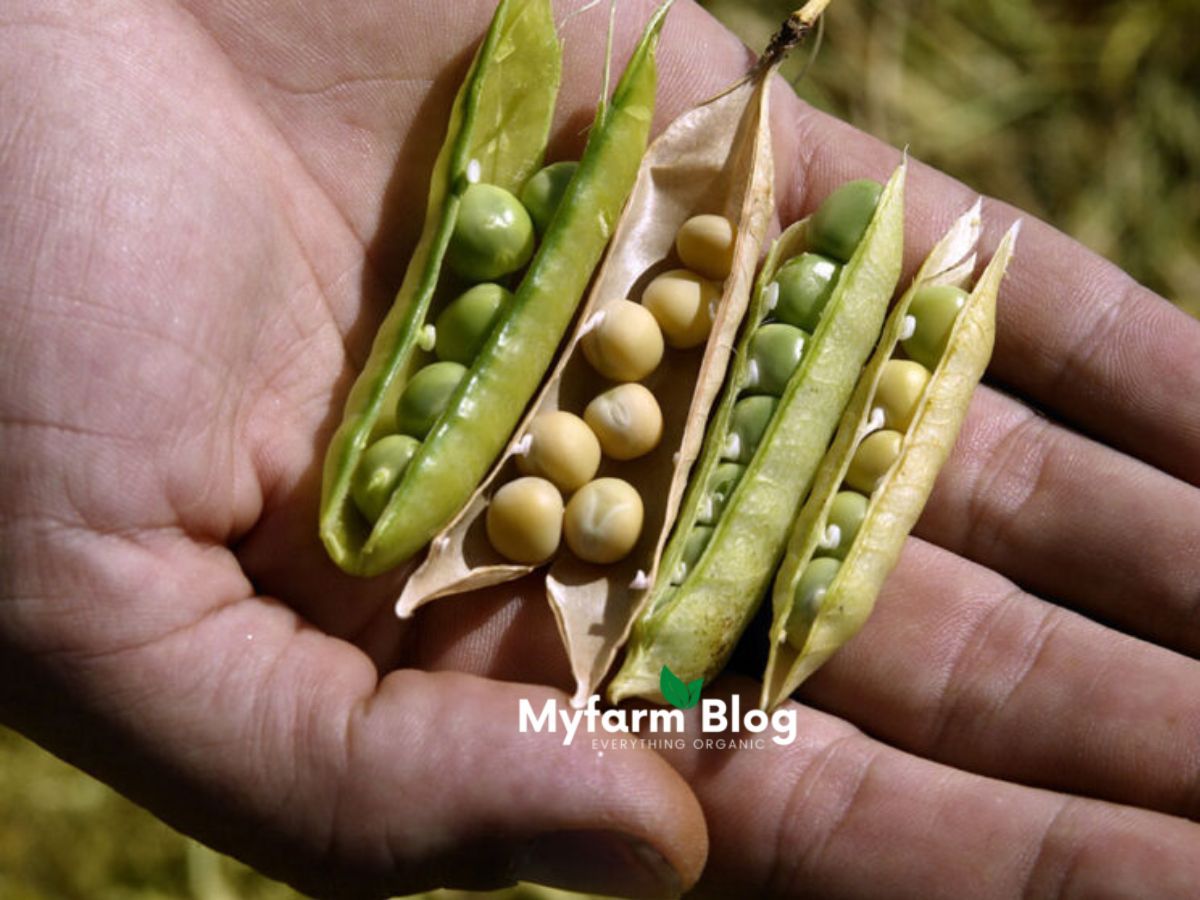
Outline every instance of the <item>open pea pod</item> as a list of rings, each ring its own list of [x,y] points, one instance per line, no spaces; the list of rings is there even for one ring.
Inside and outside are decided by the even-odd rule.
[[[453,106],[448,132],[434,169],[424,230],[395,303],[377,334],[369,360],[347,399],[344,416],[326,455],[319,531],[330,556],[348,573],[375,575],[409,560],[463,507],[498,456],[553,359],[630,190],[649,132],[656,83],[654,50],[668,2],[655,15],[611,99],[601,103],[582,158],[519,284],[468,369],[452,371],[453,381],[431,379],[433,392],[444,391],[419,440],[408,440],[402,472],[372,524],[352,498],[355,476],[370,443],[396,432],[396,407],[408,382],[431,357],[430,308],[446,302],[455,280],[443,270],[468,189],[480,182],[517,194],[541,162],[560,76],[560,53],[549,0],[502,0]],[[455,363],[437,363],[448,371]]]
[[[958,433],[971,396],[990,358],[994,337],[995,304],[1001,280],[1013,252],[1019,222],[1005,236],[969,295],[959,287],[973,274],[980,221],[978,202],[937,244],[890,315],[877,350],[863,372],[790,538],[788,550],[774,583],[771,644],[760,704],[769,710],[779,704],[862,627],[872,608],[877,594],[918,517]]]
[[[900,272],[903,243],[903,197],[906,166],[901,165],[882,189],[873,182],[852,182],[833,194],[812,217],[788,228],[771,249],[755,288],[754,298],[720,402],[714,412],[650,597],[635,625],[624,662],[607,689],[613,703],[631,695],[661,701],[660,678],[664,665],[685,682],[713,677],[722,668],[759,605],[785,547],[787,535],[864,362],[874,344]],[[786,361],[781,367],[772,344],[782,344]],[[832,288],[809,289],[823,277]],[[793,275],[800,288],[790,291]]]

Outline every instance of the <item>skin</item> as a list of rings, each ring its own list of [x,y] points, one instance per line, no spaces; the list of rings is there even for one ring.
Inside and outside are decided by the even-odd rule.
[[[441,883],[491,887],[519,876],[614,892],[658,894],[697,883],[697,896],[872,896],[885,883],[890,897],[1188,896],[1200,878],[1200,711],[1200,326],[1049,226],[1028,220],[1001,300],[995,359],[931,501],[863,632],[803,687],[796,743],[740,752],[612,750],[600,761],[587,742],[516,732],[516,698],[563,698],[571,680],[544,599],[524,583],[430,609],[403,626],[390,613],[400,574],[363,582],[337,573],[315,538],[321,452],[414,241],[437,129],[491,8],[468,0],[452,18],[430,3],[359,3],[327,16],[272,2],[74,4],[11,0],[0,9],[0,511],[0,718],[145,804],[173,824],[315,894],[386,896]],[[791,222],[848,177],[886,178],[897,152],[802,106],[780,90],[774,101],[780,218]],[[743,50],[701,13],[682,1],[664,31],[657,125],[726,84],[747,62]],[[565,89],[555,128],[555,156],[570,157],[597,90],[605,9],[567,22]],[[908,182],[908,273],[973,195],[965,187],[916,164]],[[986,203],[984,246],[990,250],[1016,211]],[[704,691],[757,697],[757,686],[732,675]],[[623,15],[616,56],[628,52],[640,22]]]

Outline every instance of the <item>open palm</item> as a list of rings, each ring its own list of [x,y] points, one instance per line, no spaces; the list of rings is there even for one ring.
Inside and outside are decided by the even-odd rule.
[[[1200,683],[1200,327],[1063,237],[1032,222],[1005,290],[993,379],[1011,393],[982,389],[928,512],[863,634],[806,687],[801,740],[790,748],[726,755],[634,749],[605,753],[516,730],[517,697],[555,696],[568,678],[552,623],[533,585],[436,605],[406,629],[390,615],[399,575],[363,582],[338,574],[315,541],[320,454],[415,240],[447,109],[493,4],[212,2],[0,3],[0,459],[0,716],[192,833],[314,893],[375,895],[436,885],[489,886],[523,878],[654,897],[695,883],[714,893],[923,896],[1136,892],[1165,896],[1200,882],[1200,714],[1193,703]],[[896,154],[780,93],[776,108],[781,216],[791,220],[847,176],[887,174]],[[726,83],[745,67],[744,51],[696,8],[681,4],[664,33],[659,124]],[[596,8],[564,23],[568,65],[555,133],[560,154],[577,151],[600,84],[605,14]],[[910,182],[909,266],[971,199],[965,188],[920,168]],[[651,4],[622,6],[625,53]],[[992,243],[1012,214],[993,203],[984,210]]]

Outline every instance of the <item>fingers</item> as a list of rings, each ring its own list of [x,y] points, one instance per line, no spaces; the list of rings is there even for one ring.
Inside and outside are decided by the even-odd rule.
[[[1194,701],[1200,690],[1200,663],[1118,633],[1020,592],[1003,578],[929,544],[911,538],[863,631],[802,689],[801,695],[877,736],[913,752],[985,775],[1146,807],[1193,818],[1200,817],[1200,711]]]
[[[697,792],[709,823],[712,846],[711,860],[695,896],[784,896],[924,898],[1008,898],[1020,896],[1190,897],[1200,875],[1200,826],[1158,814],[1003,783],[958,771],[896,751],[825,715],[794,705],[802,738],[788,747],[765,741],[763,747],[725,754],[718,759],[685,743],[685,749],[665,753]],[[745,699],[752,703],[755,691],[746,689]]]

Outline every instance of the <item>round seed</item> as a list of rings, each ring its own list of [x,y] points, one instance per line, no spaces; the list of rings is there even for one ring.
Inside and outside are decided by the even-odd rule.
[[[661,360],[664,350],[663,335],[655,318],[647,308],[631,301],[623,299],[607,306],[598,323],[581,338],[582,351],[589,362],[601,375],[616,381],[639,381],[654,370]]]
[[[934,285],[918,289],[909,304],[908,313],[915,321],[914,333],[901,343],[909,357],[931,370],[935,369],[946,348],[953,325],[968,296],[965,291],[951,285]]]
[[[646,287],[642,297],[642,303],[656,319],[668,344],[676,349],[686,349],[697,346],[706,340],[711,330],[713,311],[721,296],[720,289],[710,281],[687,270],[677,269],[659,275]]]
[[[456,362],[444,361],[430,364],[415,373],[404,388],[399,400],[397,410],[397,426],[399,431],[423,440],[445,409],[453,393],[467,373],[467,368]]]
[[[714,529],[704,525],[698,525],[693,527],[684,543],[684,547],[678,562],[676,569],[671,578],[671,584],[682,584],[686,579],[703,553],[711,539]]]
[[[522,190],[520,198],[532,219],[538,235],[544,234],[566,191],[568,184],[578,168],[578,163],[574,161],[563,161],[550,164],[543,168],[528,180]]]
[[[748,377],[745,389],[751,392],[782,396],[791,377],[799,365],[807,337],[804,331],[794,326],[780,323],[771,323],[758,328],[751,340],[749,354]]]
[[[409,435],[390,435],[380,439],[367,448],[362,456],[351,480],[350,493],[357,508],[370,523],[377,521],[409,463],[421,444]]]
[[[525,475],[542,477],[550,481],[565,494],[570,494],[594,477],[601,461],[601,448],[595,433],[580,417],[566,411],[553,411],[534,416],[526,432],[530,442],[527,452],[516,457],[517,468]]]
[[[613,563],[623,558],[632,550],[641,533],[644,511],[640,496],[629,483],[617,478],[601,478],[590,482],[578,490],[567,505],[564,521],[565,539],[572,552],[585,561],[603,564]]]
[[[690,218],[682,225],[677,233],[675,247],[680,260],[690,269],[707,278],[720,281],[728,277],[732,268],[734,246],[736,237],[734,226],[723,215],[703,214]]]
[[[786,626],[789,641],[796,650],[801,650],[812,624],[819,614],[823,598],[838,573],[841,564],[839,560],[827,557],[811,559],[802,573],[794,593],[792,609]]]
[[[585,409],[584,419],[596,435],[605,454],[614,459],[624,461],[640,457],[655,448],[661,439],[663,424],[662,413],[652,393],[641,384],[627,383],[612,388],[594,398]]]
[[[484,283],[471,288],[453,300],[439,315],[435,324],[436,345],[435,349],[438,359],[469,365],[479,353],[499,318],[503,307],[512,299],[512,293],[498,284]]]
[[[505,484],[495,492],[488,507],[486,517],[486,530],[490,543],[499,554],[514,562],[532,565],[546,561],[557,549],[561,539],[564,514],[562,498],[558,490],[547,480],[534,477],[522,477]]]
[[[523,267],[531,258],[534,247],[534,229],[529,214],[514,195],[495,185],[478,183],[468,186],[461,198],[458,214],[447,251],[447,263],[457,275],[471,282],[493,281]]]
[[[844,559],[862,525],[869,503],[868,497],[853,491],[842,490],[835,495],[828,514],[826,526],[826,537],[837,542],[831,547],[822,546],[817,550],[818,555]]]
[[[777,272],[775,282],[778,286],[778,297],[772,313],[775,319],[805,330],[810,333],[815,330],[825,307],[832,294],[842,267],[830,258],[814,253],[804,253],[786,262]]]
[[[873,492],[899,456],[903,438],[899,432],[888,429],[872,432],[861,442],[855,451],[845,476],[845,483],[856,490],[868,495]]]
[[[812,249],[844,263],[850,259],[863,237],[872,218],[882,192],[882,185],[872,180],[862,179],[846,183],[830,194],[814,214],[809,225],[809,244]]]
[[[767,428],[778,404],[778,399],[768,396],[752,396],[740,399],[734,405],[731,416],[730,427],[723,453],[721,458],[740,463],[749,463]]]
[[[701,502],[697,520],[700,524],[713,524],[718,520],[732,494],[745,471],[745,466],[730,462],[723,462],[717,466],[713,473],[705,496]]]
[[[882,368],[876,389],[874,404],[884,412],[884,426],[902,432],[907,430],[930,378],[930,372],[922,364],[912,360],[889,359]]]

